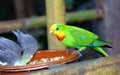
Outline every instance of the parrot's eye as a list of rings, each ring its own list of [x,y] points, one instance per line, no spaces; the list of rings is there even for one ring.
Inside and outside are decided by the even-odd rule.
[[[56,30],[59,30],[59,28],[56,28]]]

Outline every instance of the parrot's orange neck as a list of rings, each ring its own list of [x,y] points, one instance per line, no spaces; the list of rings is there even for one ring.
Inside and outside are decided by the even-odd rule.
[[[59,41],[62,41],[65,37],[66,36],[56,36]]]
[[[62,41],[65,37],[65,33],[62,31],[58,31],[54,33],[59,41]]]

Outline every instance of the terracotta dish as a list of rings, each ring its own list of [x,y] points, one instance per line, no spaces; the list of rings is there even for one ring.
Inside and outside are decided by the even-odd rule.
[[[29,72],[33,72],[42,70],[43,69],[48,69],[53,66],[57,66],[60,65],[73,63],[80,57],[79,53],[75,51],[76,52],[72,51],[68,52],[70,53],[66,53],[66,50],[38,50],[40,51],[36,52],[31,60],[31,62],[37,60],[39,60],[43,58],[52,58],[62,56],[65,58],[55,61],[49,62],[37,64],[31,64],[24,66],[0,66],[0,75],[18,75],[25,74]]]

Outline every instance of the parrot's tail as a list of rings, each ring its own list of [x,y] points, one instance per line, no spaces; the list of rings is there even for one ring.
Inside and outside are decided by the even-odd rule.
[[[102,46],[105,47],[103,46],[107,47],[105,46],[112,48],[111,44],[112,43],[101,40],[98,40],[98,39],[94,41],[93,44],[95,46]]]
[[[102,54],[106,57],[109,56],[107,52],[106,52],[100,47],[94,47],[94,49]]]

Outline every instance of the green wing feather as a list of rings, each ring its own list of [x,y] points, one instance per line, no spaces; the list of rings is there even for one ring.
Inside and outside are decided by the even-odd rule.
[[[94,41],[92,44],[94,46],[110,46],[111,44],[112,43],[108,42],[101,40],[97,40],[99,39],[95,40]]]
[[[98,36],[93,33],[81,28],[73,27],[71,31],[71,34],[76,42],[76,45],[80,45],[87,46],[93,42],[94,40],[98,39]],[[78,36],[78,34],[79,34],[79,35]]]

